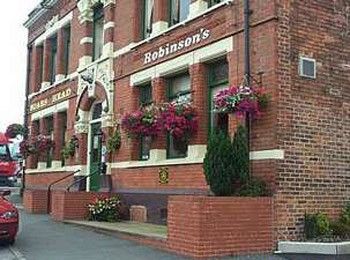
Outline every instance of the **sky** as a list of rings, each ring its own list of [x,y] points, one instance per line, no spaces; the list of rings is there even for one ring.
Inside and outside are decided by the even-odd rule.
[[[13,0],[9,1],[3,1],[2,9],[3,11],[0,17],[0,30],[1,34],[0,49],[0,75],[2,79],[0,86],[0,132],[4,132],[9,124],[14,123],[23,123],[25,92],[27,48],[27,31],[22,24],[25,22],[30,11],[33,10],[40,0]]]

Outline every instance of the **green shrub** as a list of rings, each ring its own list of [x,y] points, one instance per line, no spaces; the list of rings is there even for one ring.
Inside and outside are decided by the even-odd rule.
[[[121,146],[121,135],[119,129],[116,129],[113,134],[107,141],[107,145],[106,147],[108,152],[114,152],[118,150]]]
[[[342,211],[340,218],[340,221],[345,224],[349,226],[350,226],[350,202],[347,202],[343,210]]]
[[[247,140],[247,135],[248,135],[246,127],[239,125],[233,139],[232,146],[232,161],[231,159],[233,169],[234,169],[235,174],[234,175],[236,178],[235,182],[238,182],[243,185],[249,180],[249,152]]]
[[[212,191],[216,196],[231,196],[234,192],[233,185],[234,173],[232,161],[233,161],[232,147],[230,139],[225,133],[221,132],[215,132],[211,134],[208,142],[208,146],[206,155],[205,155],[203,167],[206,180]]]
[[[251,197],[268,196],[269,194],[267,189],[266,184],[264,181],[257,179],[251,179],[245,184],[241,186],[237,194],[237,195],[242,196]]]
[[[305,220],[304,231],[306,239],[311,239],[320,238],[324,237],[331,236],[331,233],[330,222],[328,218],[325,214],[321,213],[316,213],[318,214],[305,214]]]
[[[332,231],[333,236],[335,236],[345,240],[348,239],[350,239],[350,225],[344,223],[338,220],[339,221],[335,221],[330,224],[330,228]]]

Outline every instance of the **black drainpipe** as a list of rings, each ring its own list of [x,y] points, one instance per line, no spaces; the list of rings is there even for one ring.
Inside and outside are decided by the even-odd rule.
[[[244,0],[244,41],[245,45],[244,50],[244,82],[247,87],[250,87],[250,77],[251,73],[250,60],[250,33],[249,35],[250,27],[250,5],[249,0]],[[250,115],[248,112],[246,115],[246,119],[247,135],[248,150],[250,153],[250,140],[251,124]]]
[[[26,74],[25,93],[24,115],[23,120],[23,125],[26,130],[23,136],[23,139],[26,140],[28,136],[28,114],[29,102],[28,98],[29,92],[29,85],[31,65],[30,62],[31,46],[28,46],[27,49],[27,55]],[[23,196],[23,194],[25,187],[25,173],[26,167],[24,162],[26,158],[23,158],[23,163],[22,182],[22,186],[20,191],[20,195]]]

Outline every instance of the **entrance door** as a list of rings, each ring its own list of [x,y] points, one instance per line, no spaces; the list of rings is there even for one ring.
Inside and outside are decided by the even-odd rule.
[[[101,127],[101,123],[100,122],[91,124],[91,132],[90,153],[90,174],[94,175],[90,177],[90,191],[98,191],[100,187],[100,177],[101,169],[102,147],[102,142]]]

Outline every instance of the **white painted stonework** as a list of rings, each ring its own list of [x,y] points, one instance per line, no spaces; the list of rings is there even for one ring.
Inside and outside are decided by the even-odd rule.
[[[196,63],[203,62],[222,56],[233,50],[233,37],[229,37],[214,43],[185,54],[170,60],[164,62],[142,71],[136,73],[130,76],[130,85],[133,86],[139,85],[150,80],[150,79],[168,75],[173,73],[187,68],[191,65]]]
[[[89,22],[93,21],[93,9],[96,4],[101,3],[105,6],[103,7],[105,7],[111,4],[115,4],[115,0],[80,0],[77,5],[80,13],[79,18],[80,23]]]
[[[269,150],[255,151],[250,152],[250,159],[253,160],[264,160],[273,159],[277,159],[281,160],[284,159],[284,150],[274,149],[273,150]]]
[[[42,82],[41,85],[41,89],[39,89],[43,91],[48,89],[49,87],[50,89],[51,83],[49,82]]]
[[[110,28],[114,28],[115,27],[115,23],[111,21],[104,24],[104,30],[106,30]]]
[[[31,121],[34,121],[54,114],[55,113],[62,112],[68,110],[69,102],[68,100],[61,102],[52,106],[46,108],[42,110],[35,112],[31,114]]]
[[[38,162],[37,167],[38,170],[43,170],[43,169],[47,170],[49,168],[45,167],[47,166],[47,163],[45,162]]]
[[[166,30],[168,29],[168,22],[164,21],[158,21],[152,24],[152,31],[150,37],[153,37],[160,34]]]
[[[83,37],[80,41],[80,45],[82,45],[86,43],[91,43],[92,45],[93,41],[93,38],[91,37]]]
[[[56,33],[57,33],[58,30],[63,27],[70,23],[73,17],[73,12],[71,12],[59,20],[55,21],[51,26],[52,27],[48,27],[46,31],[37,38],[36,38],[35,42],[34,42],[36,46],[39,45],[41,45],[44,41],[45,39],[49,38]]]
[[[80,58],[79,59],[78,71],[86,67],[90,64],[92,63],[92,56],[91,56],[85,55],[87,56],[83,56]]]
[[[208,7],[208,2],[203,0],[198,0],[190,4],[189,11],[189,16],[188,18],[190,19],[197,16],[198,15],[206,11]]]
[[[82,176],[86,175],[87,171],[86,170],[86,165],[76,165],[60,167],[56,167],[46,168],[46,163],[41,163],[43,164],[39,166],[42,168],[32,169],[26,169],[26,173],[31,174],[37,173],[56,172],[73,172],[79,170],[81,171],[77,173],[73,176]]]

